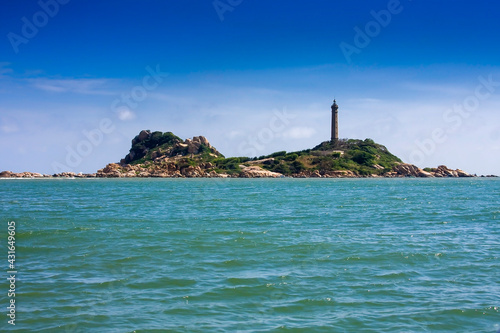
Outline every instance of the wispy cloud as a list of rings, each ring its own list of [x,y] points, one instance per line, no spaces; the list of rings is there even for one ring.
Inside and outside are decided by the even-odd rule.
[[[133,112],[129,109],[124,107],[124,108],[118,110],[117,114],[119,119],[123,121],[132,120],[136,118],[136,116],[134,112]]]
[[[1,117],[0,120],[0,132],[7,134],[14,133],[19,131],[19,127],[16,120],[10,117]]]
[[[468,93],[468,89],[464,87],[453,84],[449,82],[443,84],[421,83],[411,82],[407,82],[402,84],[402,86],[412,91],[420,92],[424,92],[437,93],[451,95],[462,95]]]
[[[149,94],[150,97],[164,102],[175,104],[189,105],[197,103],[196,99],[192,97],[182,96],[178,95],[159,92],[155,92]]]
[[[19,131],[19,129],[17,125],[13,124],[3,124],[1,125],[0,126],[0,131],[7,134],[10,133],[14,133],[18,131]]]
[[[230,139],[240,138],[244,136],[244,133],[242,131],[232,130],[230,132],[226,133],[227,138]]]
[[[296,139],[304,139],[312,137],[316,133],[316,129],[311,127],[294,127],[282,133],[284,134],[281,135],[285,138]]]
[[[14,71],[10,68],[7,67],[11,64],[7,62],[0,62],[0,77],[4,76],[6,74],[11,73]]]
[[[37,89],[54,93],[68,93],[68,92],[80,94],[93,95],[112,95],[116,93],[110,90],[110,84],[112,80],[106,79],[59,79],[39,78],[34,79],[27,79],[30,85],[31,85]]]

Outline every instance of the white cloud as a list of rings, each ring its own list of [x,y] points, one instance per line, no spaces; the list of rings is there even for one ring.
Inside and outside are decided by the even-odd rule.
[[[178,94],[172,94],[157,92],[151,92],[147,95],[151,98],[152,98],[165,102],[173,104],[189,105],[194,104],[196,103],[196,99],[194,97],[190,96],[182,96]]]
[[[467,88],[463,86],[458,86],[457,84],[446,82],[448,83],[437,84],[427,83],[407,82],[402,84],[402,86],[407,88],[410,90],[420,92],[429,93],[436,93],[452,95],[452,96],[457,95],[462,95],[470,93],[470,92]]]
[[[0,130],[4,133],[11,133],[18,132],[19,130],[19,128],[14,124],[4,124],[0,126]]]
[[[4,117],[0,118],[0,131],[3,133],[14,133],[19,131],[19,126],[18,128],[17,121],[12,117]]]
[[[42,78],[38,79],[28,79],[28,82],[37,89],[49,92],[60,93],[73,92],[73,93],[93,95],[109,95],[113,94],[112,92],[105,90],[110,80],[104,79],[55,79]]]
[[[230,139],[232,139],[243,136],[243,133],[240,131],[233,130],[226,134],[226,136]]]
[[[312,137],[316,132],[317,131],[313,128],[309,127],[294,127],[282,133],[284,134],[281,135],[286,138],[295,139],[304,139]]]
[[[4,76],[4,74],[12,73],[13,72],[12,69],[8,68],[7,67],[11,64],[7,62],[0,62],[0,77]]]
[[[136,115],[132,111],[127,108],[123,107],[125,108],[120,108],[118,111],[118,118],[123,121],[125,121],[135,119]]]

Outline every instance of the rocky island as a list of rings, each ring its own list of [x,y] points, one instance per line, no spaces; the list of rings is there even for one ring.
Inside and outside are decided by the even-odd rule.
[[[112,163],[97,171],[96,177],[225,177],[251,178],[272,177],[289,177],[304,178],[308,177],[327,178],[382,177],[473,177],[460,169],[452,170],[444,166],[424,170],[410,164],[403,163],[400,159],[389,152],[385,146],[376,143],[370,139],[361,140],[349,139],[326,141],[311,149],[294,152],[281,151],[269,155],[251,158],[247,157],[234,157],[226,158],[210,144],[205,137],[199,136],[183,140],[171,133],[153,132],[144,129],[132,141],[132,146],[128,154],[118,163]]]
[[[0,178],[42,178],[49,177],[80,178],[121,178],[146,177],[169,178],[194,178],[198,177],[215,178],[273,178],[284,177],[307,178],[311,177],[318,178],[397,177],[475,177],[459,169],[453,170],[443,165],[433,168],[421,169],[414,165],[403,163],[401,159],[390,153],[386,147],[371,140],[339,139],[338,106],[334,99],[331,109],[331,140],[323,142],[312,149],[293,152],[280,151],[269,155],[257,157],[235,157],[225,158],[203,135],[184,140],[170,132],[143,130],[133,138],[129,152],[120,162],[109,164],[92,174],[78,174],[67,172],[51,175],[28,172],[18,173],[7,171],[0,172]]]
[[[403,163],[399,158],[389,152],[386,147],[371,140],[343,139],[323,142],[312,149],[293,152],[282,151],[259,157],[224,157],[203,135],[184,140],[170,132],[163,133],[159,131],[142,130],[133,140],[129,153],[117,163],[111,163],[92,174],[79,174],[68,172],[51,175],[30,172],[16,173],[8,171],[0,172],[0,178],[122,178],[145,177],[168,178],[278,178],[283,177],[306,178],[357,178],[380,177],[394,178],[399,177],[475,177],[459,169],[453,170],[443,165],[433,168],[422,169],[412,164]]]

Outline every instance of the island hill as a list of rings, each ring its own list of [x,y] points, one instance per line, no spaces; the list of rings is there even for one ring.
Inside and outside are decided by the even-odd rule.
[[[132,146],[128,154],[118,163],[112,163],[97,171],[96,177],[159,177],[163,178],[180,177],[238,178],[285,177],[307,178],[305,177],[330,178],[382,177],[471,177],[471,175],[461,170],[452,170],[444,166],[424,170],[410,164],[403,163],[400,159],[389,152],[385,146],[376,143],[372,140],[338,139],[324,142],[311,149],[293,152],[280,151],[269,155],[257,157],[234,157],[226,158],[202,136],[184,140],[169,132],[164,133],[157,131],[142,130],[132,141]]]
[[[413,165],[404,163],[400,159],[389,152],[385,146],[376,143],[372,140],[339,139],[338,106],[334,99],[331,109],[331,140],[323,142],[312,149],[293,152],[280,151],[266,156],[254,157],[236,157],[226,158],[212,146],[204,136],[183,140],[171,132],[162,133],[158,131],[142,130],[132,141],[132,146],[128,154],[118,163],[112,163],[92,174],[76,174],[72,172],[64,172],[50,176],[32,172],[14,173],[7,171],[0,172],[0,178],[78,177],[83,178],[98,177],[102,178],[125,177],[159,177],[163,178],[182,177],[236,178],[287,177],[304,178],[308,177],[329,178],[384,177],[473,177],[460,169],[452,170],[443,165],[436,168],[421,169]]]

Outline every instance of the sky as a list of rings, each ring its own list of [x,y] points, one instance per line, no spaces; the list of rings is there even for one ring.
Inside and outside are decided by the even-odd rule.
[[[435,167],[442,164],[477,174],[500,174],[500,22],[497,18],[500,6],[496,1],[389,0],[385,1],[339,0],[286,1],[236,0],[52,0],[30,1],[19,0],[0,2],[0,170],[29,171],[51,174],[64,171],[92,173],[111,162],[117,162],[127,154],[133,137],[143,129],[173,133],[184,139],[202,135],[225,156],[259,156],[282,150],[293,151],[311,148],[330,138],[331,105],[335,97],[339,106],[339,134],[341,138],[372,139],[382,144],[404,161],[422,167]]]

